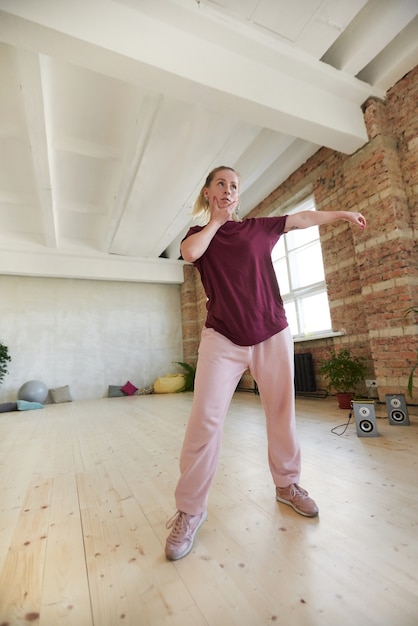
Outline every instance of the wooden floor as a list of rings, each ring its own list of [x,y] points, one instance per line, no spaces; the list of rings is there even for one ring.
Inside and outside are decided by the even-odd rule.
[[[260,626],[270,624],[286,626],[418,626],[418,417],[410,414],[411,426],[391,426],[386,419],[378,419],[379,438],[358,438],[354,423],[339,437],[330,430],[347,421],[348,411],[338,410],[335,399],[297,399],[298,424],[303,454],[303,484],[321,507],[319,519],[306,519],[276,500],[267,464],[264,418],[258,395],[236,393],[226,423],[221,463],[210,496],[208,519],[199,532],[191,555],[175,563],[165,561],[166,520],[175,512],[173,494],[178,475],[178,457],[192,394],[138,396],[50,405],[41,410],[0,414],[0,626],[16,626],[31,623],[46,626],[208,626]],[[385,405],[377,405],[377,415],[386,417]]]

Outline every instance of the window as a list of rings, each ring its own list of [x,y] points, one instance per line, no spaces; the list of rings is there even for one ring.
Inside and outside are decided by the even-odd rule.
[[[307,229],[291,231],[281,238],[272,251],[273,264],[279,283],[289,325],[294,338],[305,338],[332,332],[330,314],[319,233],[319,228],[315,226]],[[291,214],[304,210],[316,210],[313,198],[309,198],[287,213]]]

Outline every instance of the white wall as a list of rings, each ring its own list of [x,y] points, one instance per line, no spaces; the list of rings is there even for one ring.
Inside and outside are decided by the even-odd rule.
[[[183,359],[182,343],[180,286],[147,283],[94,281],[88,280],[0,276],[0,341],[7,346],[12,360],[9,365],[9,372],[0,385],[0,402],[15,401],[19,388],[24,382],[34,379],[41,380],[50,388],[69,385],[73,399],[86,399],[106,396],[108,384],[123,385],[129,378],[138,388],[152,383],[158,376],[182,369],[171,362]]]

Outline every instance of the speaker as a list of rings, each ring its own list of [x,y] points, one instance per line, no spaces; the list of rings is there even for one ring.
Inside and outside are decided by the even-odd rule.
[[[390,425],[410,425],[409,417],[405,399],[405,396],[402,394],[386,394],[385,398],[386,400],[386,404],[389,420]]]
[[[356,425],[357,436],[362,437],[375,437],[379,435],[377,429],[375,411],[374,401],[369,401],[366,400],[362,401],[353,401],[352,403]]]

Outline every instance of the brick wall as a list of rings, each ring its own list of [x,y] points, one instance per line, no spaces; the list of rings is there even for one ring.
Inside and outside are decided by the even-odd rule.
[[[201,310],[201,303],[205,298],[205,294],[197,270],[191,265],[184,265],[184,282],[181,287],[182,326],[183,340],[183,357],[185,362],[196,365],[198,348],[201,330],[205,320],[205,314]]]
[[[344,222],[321,227],[321,238],[333,329],[346,331],[343,336],[297,343],[295,351],[312,351],[319,387],[326,387],[318,372],[319,363],[332,349],[347,346],[356,354],[365,355],[370,372],[369,378],[377,380],[379,397],[383,402],[385,393],[405,393],[409,371],[416,358],[418,339],[416,319],[405,315],[405,308],[418,305],[418,120],[416,111],[418,99],[418,66],[388,91],[385,102],[372,98],[364,104],[363,111],[369,142],[353,155],[348,156],[322,148],[251,212],[251,216],[268,215],[309,190],[313,192],[318,210],[335,210],[344,209],[363,212],[369,224],[364,232]],[[191,266],[185,266],[185,282],[182,289],[184,360],[196,363],[199,337],[205,318],[205,296],[196,270]]]

